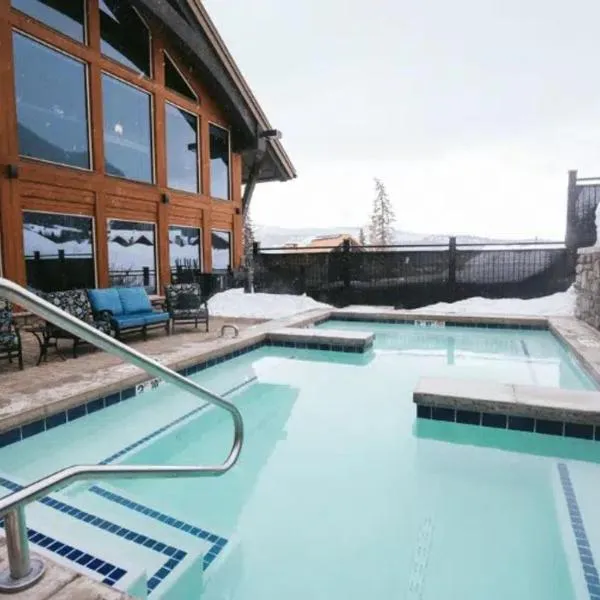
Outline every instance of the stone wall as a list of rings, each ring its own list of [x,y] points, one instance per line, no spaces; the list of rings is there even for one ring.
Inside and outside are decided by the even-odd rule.
[[[578,253],[578,260],[576,270],[576,280],[575,284],[576,296],[576,306],[575,313],[576,317],[596,328],[600,330],[600,247],[581,248]]]

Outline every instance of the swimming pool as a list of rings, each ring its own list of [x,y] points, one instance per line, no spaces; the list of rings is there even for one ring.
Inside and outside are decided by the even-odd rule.
[[[563,600],[600,597],[594,554],[600,543],[600,519],[597,515],[600,446],[597,442],[415,419],[412,391],[421,375],[471,377],[574,389],[596,389],[592,381],[557,340],[547,331],[425,327],[337,321],[323,323],[319,328],[375,331],[375,349],[363,354],[266,346],[191,376],[196,381],[234,400],[243,413],[247,436],[239,464],[222,478],[201,480],[129,481],[75,484],[28,509],[28,524],[56,557],[85,556],[83,569],[113,579],[116,587],[140,589],[140,574],[146,570],[152,598],[253,599],[357,598]],[[225,413],[207,408],[166,384],[153,390],[0,449],[0,489],[8,491],[73,462],[196,464],[223,460],[231,442],[231,421]]]

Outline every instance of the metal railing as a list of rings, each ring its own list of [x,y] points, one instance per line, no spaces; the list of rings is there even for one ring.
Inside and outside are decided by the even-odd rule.
[[[180,388],[228,411],[233,419],[234,435],[232,447],[226,459],[222,464],[210,466],[108,465],[80,465],[64,468],[0,499],[0,516],[4,518],[9,568],[0,572],[0,592],[16,592],[31,586],[41,578],[44,572],[43,561],[36,559],[30,559],[24,510],[25,506],[55,489],[79,480],[114,478],[158,478],[218,476],[227,472],[237,461],[243,444],[243,422],[239,410],[230,402],[144,355],[61,310],[10,280],[0,278],[0,296],[27,309],[46,320],[80,338]]]

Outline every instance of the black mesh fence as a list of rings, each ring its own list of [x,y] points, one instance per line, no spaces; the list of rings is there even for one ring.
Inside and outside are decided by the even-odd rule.
[[[382,305],[413,308],[441,301],[450,302],[473,296],[530,298],[566,290],[574,280],[574,265],[572,256],[562,244],[508,244],[500,246],[457,246],[452,239],[449,245],[412,247],[408,246],[369,247],[358,250],[320,249],[319,253],[284,249],[267,249],[256,254],[254,264],[254,289],[258,292],[306,294],[318,300],[340,306],[351,304]]]

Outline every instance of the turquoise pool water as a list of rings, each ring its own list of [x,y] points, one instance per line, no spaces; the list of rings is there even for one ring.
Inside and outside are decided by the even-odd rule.
[[[195,375],[195,380],[222,394],[246,381],[231,397],[243,412],[247,434],[239,465],[219,479],[101,482],[102,494],[80,483],[54,496],[75,509],[110,520],[123,530],[142,531],[156,540],[180,549],[186,555],[171,571],[159,550],[99,529],[47,505],[28,508],[29,525],[122,567],[127,573],[122,586],[144,569],[149,579],[164,568],[167,572],[149,598],[182,599],[361,599],[368,598],[492,600],[597,600],[588,589],[573,527],[573,492],[592,558],[600,548],[600,466],[600,443],[432,421],[417,421],[411,393],[420,375],[464,376],[592,390],[593,384],[549,332],[533,331],[419,328],[414,326],[335,322],[320,327],[376,331],[375,350],[363,355],[282,348],[263,348]],[[129,463],[205,463],[223,459],[231,441],[231,424],[226,414],[210,409],[194,413],[198,402],[163,384],[155,390],[0,450],[0,481],[24,484],[56,468],[77,462],[98,462],[133,444],[134,448],[119,460]],[[226,541],[217,557],[202,571],[202,557],[216,542],[200,540],[184,530],[188,524]],[[113,499],[126,499],[185,526],[178,529]],[[178,423],[140,444],[135,442],[178,418]]]

